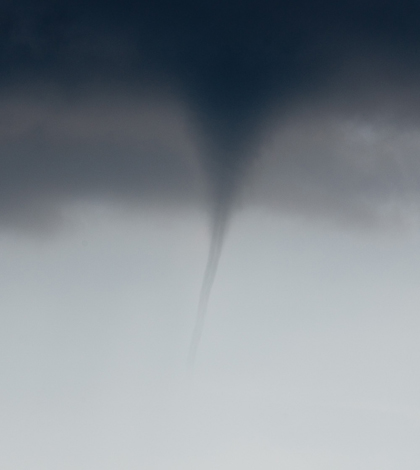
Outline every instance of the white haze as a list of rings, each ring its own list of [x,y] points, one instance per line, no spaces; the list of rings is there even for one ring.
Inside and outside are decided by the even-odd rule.
[[[259,209],[245,209],[235,215],[226,241],[209,306],[207,320],[193,375],[187,370],[186,359],[209,242],[208,221],[199,211],[130,210],[120,205],[92,203],[68,205],[65,211],[66,229],[49,237],[6,232],[1,235],[1,298],[0,377],[1,382],[0,467],[5,470],[86,470],[148,469],[152,470],[319,469],[416,469],[420,466],[419,346],[420,320],[418,315],[420,262],[418,228],[392,232],[349,229],[296,216],[281,215]]]

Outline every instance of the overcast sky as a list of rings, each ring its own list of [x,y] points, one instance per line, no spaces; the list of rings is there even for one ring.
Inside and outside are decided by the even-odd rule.
[[[0,463],[2,470],[253,469],[418,469],[420,464],[419,344],[420,140],[420,6],[412,1],[328,1],[181,0],[30,2],[0,1]],[[219,249],[221,254],[211,291],[205,321],[193,368],[186,366],[209,251],[216,266]]]

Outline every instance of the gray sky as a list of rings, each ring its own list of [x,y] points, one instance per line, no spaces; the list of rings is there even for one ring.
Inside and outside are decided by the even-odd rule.
[[[420,409],[418,283],[420,269],[419,170],[420,128],[419,85],[420,5],[411,1],[317,1],[273,2],[269,0],[189,1],[147,0],[34,2],[0,2],[0,467],[5,470],[238,469],[402,469],[419,469]],[[193,372],[187,366],[187,356],[210,246],[223,249],[208,306],[207,316]]]
[[[418,306],[419,238],[417,229],[402,234],[347,229],[259,210],[242,210],[232,221],[209,306],[207,322],[193,375],[186,369],[186,357],[209,240],[208,223],[201,212],[131,211],[101,203],[68,207],[68,230],[47,238],[3,233],[0,243],[2,256],[1,403],[2,469],[106,469],[146,467],[152,469],[256,469],[395,468],[414,469],[419,465],[420,410],[417,402],[420,381],[416,372],[420,355]]]

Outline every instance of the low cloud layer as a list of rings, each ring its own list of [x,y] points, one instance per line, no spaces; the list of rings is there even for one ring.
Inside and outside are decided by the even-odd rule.
[[[133,97],[95,96],[70,102],[44,93],[43,97],[17,94],[3,98],[0,118],[4,125],[1,130],[0,143],[2,153],[0,178],[2,195],[1,216],[4,222],[32,222],[44,214],[44,223],[52,223],[61,204],[89,200],[130,201],[138,205],[163,204],[171,206],[202,203],[204,190],[202,171],[199,166],[194,145],[186,129],[185,116],[175,103]]]
[[[312,218],[331,218],[340,223],[361,225],[365,227],[412,223],[418,220],[420,176],[419,153],[420,146],[418,118],[406,104],[398,101],[400,109],[393,103],[387,106],[386,112],[382,112],[383,101],[370,108],[367,102],[365,106],[351,107],[337,106],[337,103],[306,105],[296,109],[287,117],[273,122],[265,134],[258,159],[245,189],[249,202]],[[416,101],[415,91],[411,90],[411,103]],[[387,99],[391,100],[396,90],[390,90]],[[360,97],[354,95],[355,101]]]

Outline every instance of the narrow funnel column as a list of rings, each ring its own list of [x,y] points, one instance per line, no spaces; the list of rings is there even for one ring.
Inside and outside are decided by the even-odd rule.
[[[211,239],[207,263],[203,279],[199,300],[195,325],[192,336],[188,358],[189,367],[193,367],[197,354],[204,326],[207,308],[209,299],[214,282],[222,250],[232,211],[237,186],[241,179],[245,158],[239,158],[245,152],[238,152],[238,145],[226,145],[225,141],[223,146],[218,147],[218,152],[213,150],[212,155],[218,156],[208,161],[207,171],[209,178],[212,203],[212,216]]]
[[[216,274],[224,240],[231,211],[231,206],[230,202],[226,200],[222,200],[218,206],[213,223],[210,246],[207,263],[203,279],[199,300],[196,319],[191,341],[188,359],[188,363],[190,367],[194,366],[200,340],[202,335],[209,298]]]

